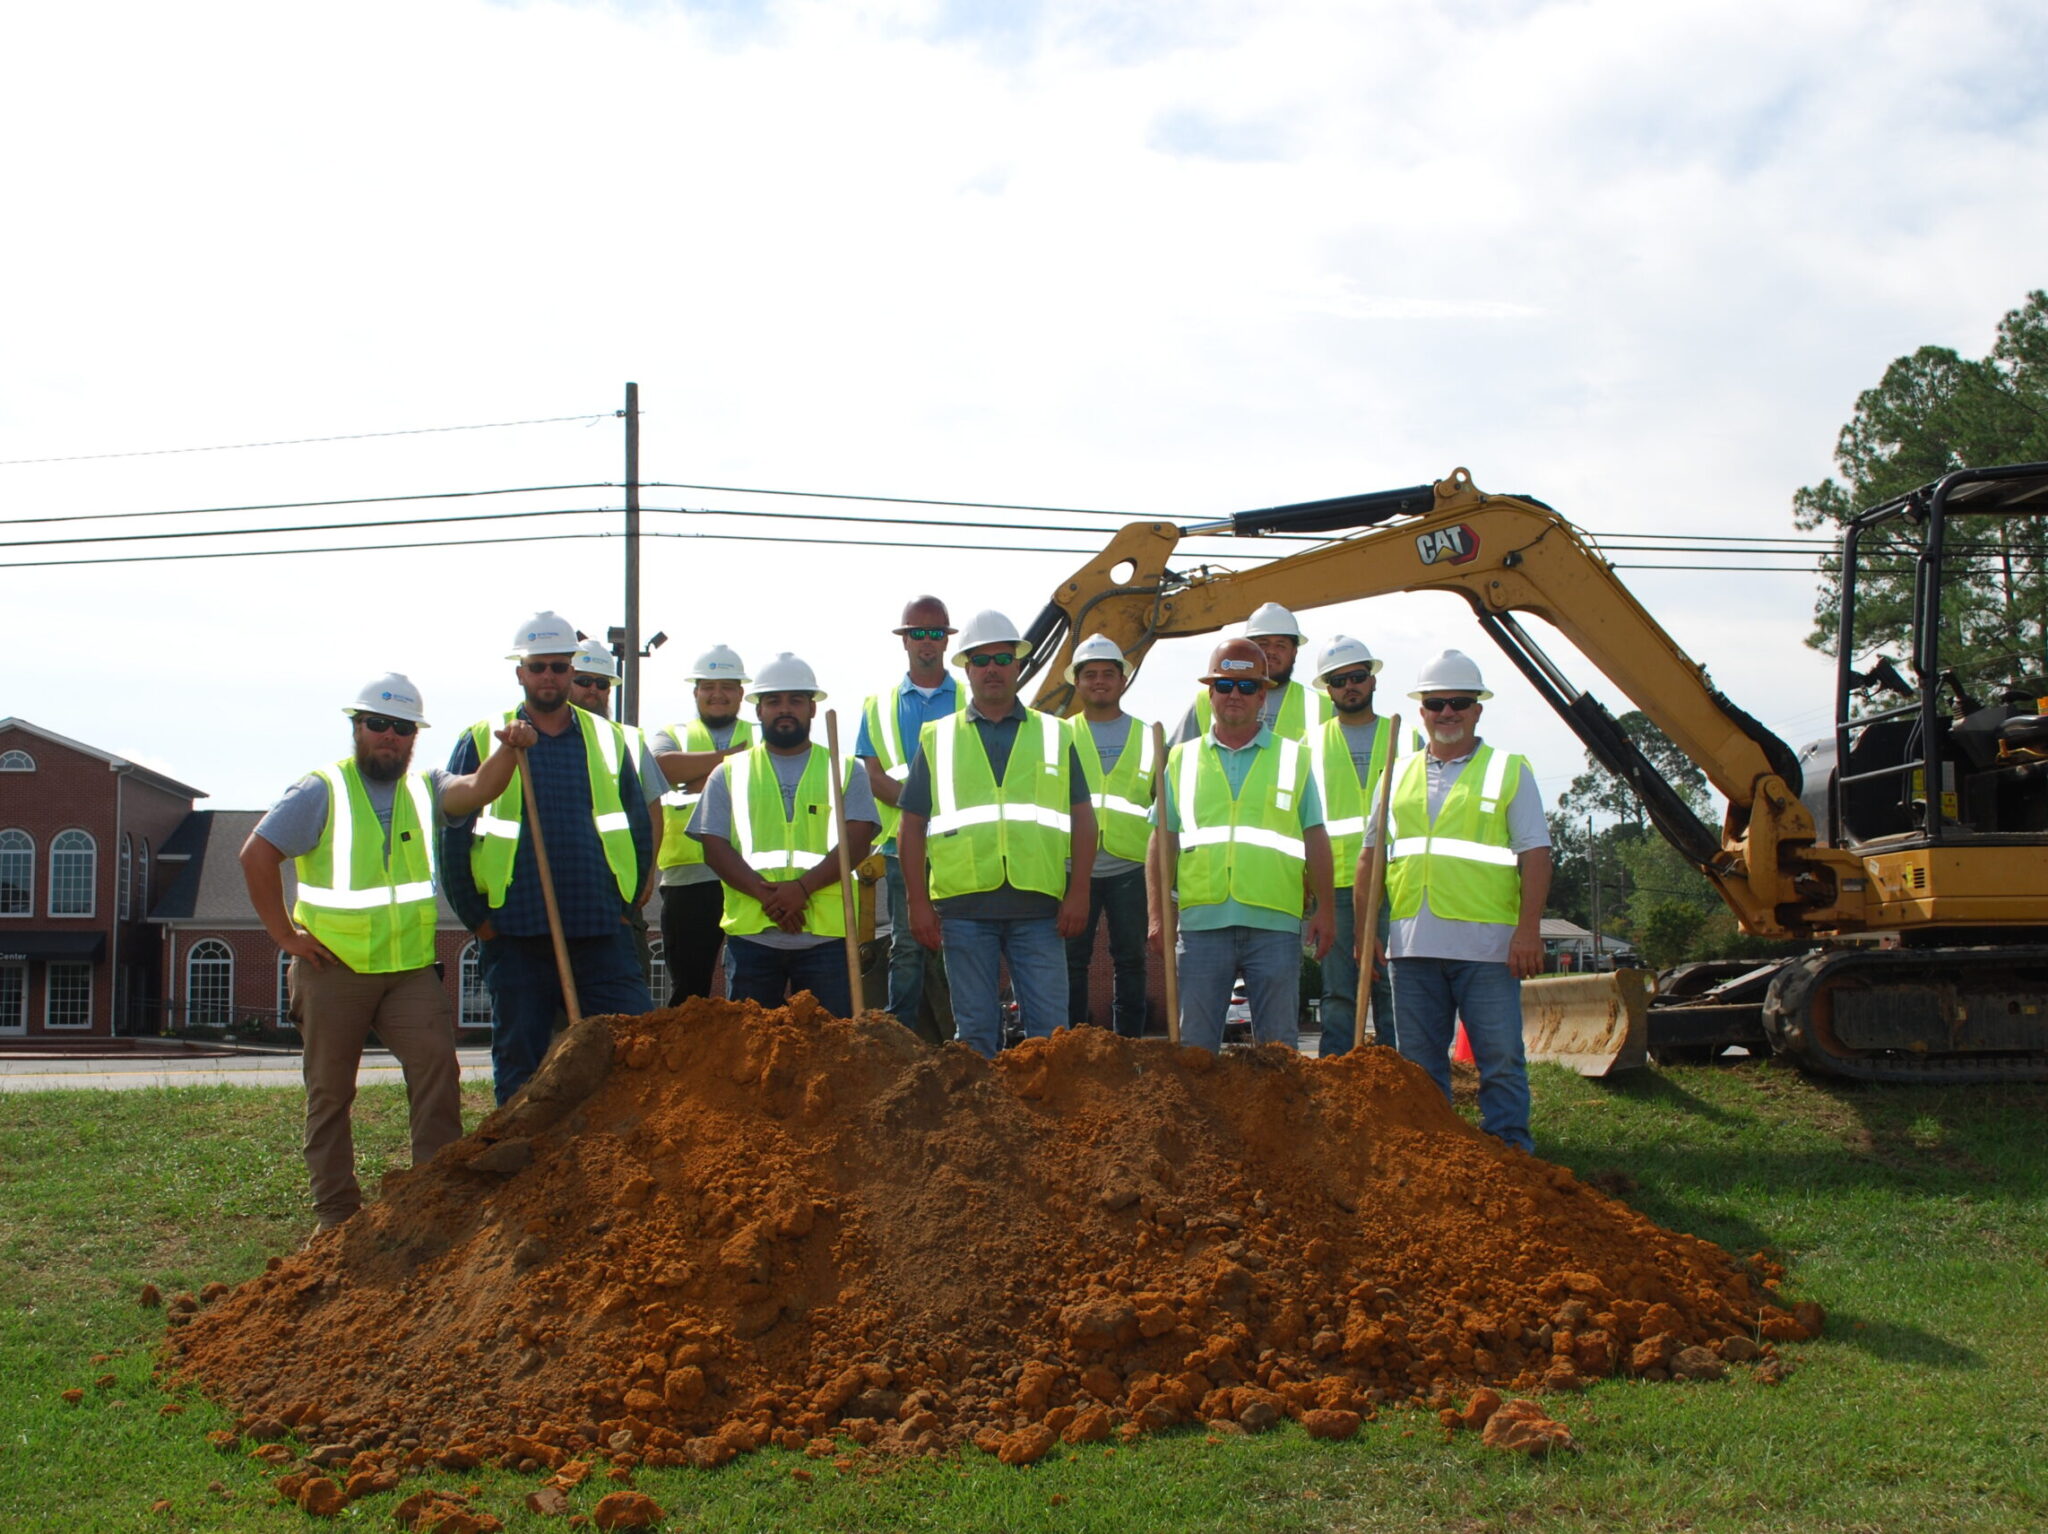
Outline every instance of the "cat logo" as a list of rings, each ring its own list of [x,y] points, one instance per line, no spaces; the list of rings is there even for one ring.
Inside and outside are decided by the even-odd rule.
[[[1479,548],[1479,540],[1469,525],[1459,525],[1416,536],[1416,543],[1421,561],[1425,566],[1440,563],[1460,565],[1475,559]]]

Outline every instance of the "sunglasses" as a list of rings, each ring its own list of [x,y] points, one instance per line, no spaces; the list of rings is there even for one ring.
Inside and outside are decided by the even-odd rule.
[[[902,630],[906,638],[922,641],[932,641],[944,639],[952,631],[941,627],[918,627]]]
[[[1214,680],[1210,684],[1211,689],[1220,694],[1236,693],[1249,696],[1266,690],[1263,681],[1248,678],[1236,679],[1223,678]]]
[[[545,662],[524,662],[525,669],[534,674],[551,673],[557,675],[567,674],[573,670],[572,664],[565,661],[549,661]]]
[[[612,684],[612,679],[599,675],[577,675],[572,678],[572,685],[585,688],[608,689]]]
[[[1324,679],[1330,688],[1347,687],[1366,684],[1372,680],[1374,673],[1368,669],[1360,669],[1338,674],[1332,674]]]
[[[1008,666],[1017,658],[1012,651],[984,655],[969,655],[966,659],[970,667],[981,668],[991,666]]]
[[[1463,711],[1472,707],[1477,700],[1469,695],[1458,697],[1428,698],[1419,700],[1419,706],[1424,712],[1435,713],[1446,711]]]
[[[389,733],[404,737],[414,736],[418,727],[415,722],[371,714],[360,714],[356,716],[359,724],[369,733]]]

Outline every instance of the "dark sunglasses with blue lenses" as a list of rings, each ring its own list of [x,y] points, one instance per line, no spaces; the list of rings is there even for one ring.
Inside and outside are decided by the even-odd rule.
[[[1017,658],[1013,652],[998,652],[1000,653],[969,655],[966,659],[969,666],[978,668],[990,666],[1008,666]]]
[[[1252,695],[1266,690],[1264,682],[1256,679],[1246,678],[1218,678],[1209,683],[1213,691],[1222,694],[1235,692],[1242,695]]]

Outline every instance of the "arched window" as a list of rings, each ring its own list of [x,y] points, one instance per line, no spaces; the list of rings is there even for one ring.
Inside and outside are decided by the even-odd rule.
[[[34,759],[25,751],[18,749],[11,749],[0,754],[0,772],[32,772],[36,769]]]
[[[492,1019],[492,1004],[490,995],[482,980],[479,943],[472,938],[463,948],[459,962],[459,1011],[458,1026],[465,1028],[490,1028]]]
[[[277,965],[275,1009],[276,1013],[276,1026],[280,1029],[294,1028],[295,1024],[290,1015],[290,1002],[288,981],[289,967],[292,956],[281,948],[278,953]]]
[[[150,849],[148,840],[145,836],[139,840],[136,888],[137,915],[146,917],[149,910],[150,882]]]
[[[11,916],[27,917],[33,915],[34,840],[27,833],[18,829],[0,830],[0,917]]]
[[[125,832],[121,839],[117,869],[117,909],[119,919],[126,921],[131,917],[132,881],[132,840]]]
[[[186,967],[186,1022],[188,1026],[226,1027],[232,1020],[234,992],[233,955],[226,943],[216,939],[204,939],[189,949]]]
[[[49,915],[53,917],[89,917],[95,914],[96,844],[90,834],[80,829],[71,829],[59,833],[52,841],[50,865]]]
[[[667,1007],[672,983],[666,966],[664,942],[660,937],[650,935],[649,989],[657,1010]]]

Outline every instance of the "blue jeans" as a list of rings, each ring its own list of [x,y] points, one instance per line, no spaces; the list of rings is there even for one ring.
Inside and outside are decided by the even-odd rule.
[[[1217,1052],[1221,1046],[1226,1011],[1236,977],[1243,972],[1255,1043],[1298,1047],[1302,947],[1299,928],[1279,931],[1237,926],[1207,931],[1180,931],[1177,947],[1181,1043]]]
[[[1090,906],[1086,929],[1079,935],[1066,941],[1069,1006],[1066,1020],[1075,1027],[1090,1023],[1089,973],[1098,923],[1106,913],[1114,982],[1112,1014],[1116,1033],[1124,1037],[1143,1037],[1146,1017],[1146,952],[1148,916],[1144,869],[1140,868],[1090,882]]]
[[[1529,1129],[1530,1099],[1525,1062],[1519,982],[1505,963],[1405,957],[1392,961],[1400,1055],[1425,1069],[1449,1099],[1451,1095],[1449,1060],[1458,1018],[1463,1019],[1480,1075],[1481,1129],[1524,1151],[1534,1151]]]
[[[1053,917],[989,920],[940,917],[957,1038],[990,1059],[1003,1047],[998,961],[1007,960],[1023,1031],[1027,1037],[1048,1037],[1068,1020],[1067,975],[1064,949]]]
[[[1318,1012],[1321,1026],[1320,1058],[1328,1058],[1348,1053],[1356,1044],[1356,1008],[1359,968],[1353,952],[1356,917],[1353,888],[1341,887],[1336,891],[1334,944],[1321,963],[1322,991]],[[1395,1046],[1395,1005],[1391,978],[1383,971],[1372,980],[1370,991],[1373,1042],[1390,1047]],[[1379,937],[1384,942],[1390,930],[1390,907],[1383,897],[1378,914]]]
[[[789,996],[807,989],[833,1017],[851,1017],[851,991],[843,939],[790,949],[756,942],[744,936],[729,936],[725,944],[724,961],[728,998],[752,1000],[769,1009],[782,1007]]]
[[[929,952],[912,936],[906,885],[897,856],[884,857],[886,883],[892,927],[887,1010],[905,1026],[934,1045],[945,1043],[947,1039],[935,1036],[919,1022],[927,964],[943,964],[943,956]]]
[[[551,939],[542,937],[497,937],[480,942],[480,972],[493,1004],[492,1047],[495,1099],[500,1106],[510,1099],[535,1072],[549,1047],[554,1019],[564,1003]],[[612,936],[565,939],[582,1015],[621,1014],[635,1016],[654,1010],[632,930],[622,923]]]

